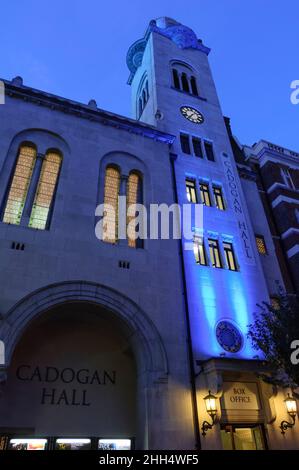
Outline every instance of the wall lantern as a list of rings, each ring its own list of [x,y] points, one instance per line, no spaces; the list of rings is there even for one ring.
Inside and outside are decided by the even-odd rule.
[[[289,428],[291,428],[294,426],[297,412],[297,406],[296,399],[289,395],[289,392],[287,397],[284,401],[288,413],[292,419],[292,424],[287,421],[282,421],[280,425],[281,433],[285,435],[285,431]]]
[[[217,410],[216,403],[217,397],[211,394],[211,393],[210,389],[208,394],[204,399],[207,413],[211,416],[212,420],[212,421],[211,425],[208,421],[204,421],[201,428],[202,432],[202,435],[205,436],[208,429],[210,429],[214,426],[216,419]]]

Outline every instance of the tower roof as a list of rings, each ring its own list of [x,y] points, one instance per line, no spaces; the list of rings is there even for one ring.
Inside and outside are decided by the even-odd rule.
[[[128,80],[128,84],[131,84],[137,69],[141,65],[143,56],[147,41],[151,33],[154,32],[168,38],[180,48],[183,49],[196,49],[202,51],[208,55],[211,50],[203,44],[201,39],[198,39],[194,31],[190,28],[169,17],[161,17],[150,21],[149,26],[143,38],[138,40],[132,44],[127,53],[127,65],[130,71],[130,76]]]

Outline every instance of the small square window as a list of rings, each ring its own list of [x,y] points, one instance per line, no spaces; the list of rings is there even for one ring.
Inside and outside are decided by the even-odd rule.
[[[197,197],[195,181],[186,179],[186,192],[188,201],[192,203],[197,203]]]
[[[191,154],[190,144],[189,140],[189,136],[186,134],[180,134],[180,139],[182,152],[186,154]]]
[[[213,149],[213,145],[211,143],[207,142],[204,143],[204,144],[206,156],[209,161],[215,161],[214,151]]]

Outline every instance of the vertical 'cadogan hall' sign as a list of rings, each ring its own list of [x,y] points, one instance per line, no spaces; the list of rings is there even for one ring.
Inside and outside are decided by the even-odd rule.
[[[237,216],[238,227],[241,239],[247,262],[250,264],[255,264],[254,258],[250,244],[250,238],[248,229],[244,213],[242,207],[240,195],[238,190],[236,178],[234,174],[233,168],[229,157],[227,154],[223,153],[224,164],[226,177],[228,184],[230,193],[232,197],[232,201],[234,210]]]

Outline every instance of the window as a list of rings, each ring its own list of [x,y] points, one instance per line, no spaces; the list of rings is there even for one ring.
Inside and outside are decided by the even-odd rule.
[[[211,200],[210,196],[209,187],[208,183],[200,183],[200,195],[202,204],[206,205],[207,206],[211,206]]]
[[[218,268],[222,268],[222,265],[220,253],[218,241],[213,239],[208,239],[209,249],[210,258],[212,266]]]
[[[270,297],[270,301],[271,307],[275,310],[279,310],[281,305],[280,306],[280,301],[278,297],[274,296],[272,296]]]
[[[104,196],[105,212],[105,223],[103,227],[103,241],[111,243],[115,243],[117,241],[118,225],[118,198],[120,186],[120,173],[118,169],[114,167],[107,167],[106,171],[105,180]]]
[[[196,263],[202,265],[207,265],[207,261],[204,244],[203,238],[197,237],[194,239],[193,249]]]
[[[197,89],[196,78],[193,76],[192,75],[190,80],[192,93],[193,95],[198,96],[198,91]]]
[[[178,72],[176,69],[172,69],[173,77],[173,85],[176,89],[180,89],[180,82]]]
[[[195,182],[194,180],[190,180],[186,179],[186,189],[187,197],[188,201],[193,203],[197,203],[197,198]]]
[[[190,144],[189,140],[189,136],[185,134],[180,134],[180,139],[182,152],[186,154],[191,154]]]
[[[286,186],[287,186],[291,189],[295,189],[295,186],[291,176],[290,172],[288,168],[281,168],[281,173],[284,180]]]
[[[202,158],[203,158],[202,148],[201,145],[201,141],[200,139],[196,137],[192,137],[192,143],[195,156]]]
[[[61,164],[61,156],[55,152],[48,152],[45,157],[43,162],[40,176],[31,212],[29,223],[29,227],[40,229],[45,229],[47,225],[50,211],[53,201]]]
[[[37,153],[35,147],[23,144],[20,148],[18,157],[5,207],[3,221],[6,223],[20,225],[26,200],[36,160]]]
[[[216,207],[220,210],[225,210],[225,206],[223,197],[222,190],[221,188],[217,186],[213,186],[213,190],[215,202]]]
[[[127,188],[127,210],[130,205],[134,205],[142,202],[141,199],[141,179],[139,175],[135,172],[131,172],[128,179]],[[136,248],[139,243],[139,248],[141,240],[136,238],[135,228],[136,228],[134,223],[132,227],[129,225],[131,221],[135,219],[135,215],[127,215],[127,227],[128,245],[131,247]]]
[[[264,450],[266,447],[265,442],[265,438],[262,426],[257,424],[250,424],[246,425],[238,424],[235,425],[223,424],[220,431],[221,435],[222,445],[224,450]]]
[[[259,253],[266,256],[267,252],[265,241],[263,236],[261,235],[257,235],[255,236],[257,248]]]
[[[215,161],[214,153],[213,149],[213,145],[211,143],[207,142],[204,143],[204,144],[206,156],[209,161]]]
[[[187,92],[188,94],[190,90],[189,87],[189,83],[186,73],[182,73],[181,77],[182,87],[183,91]]]
[[[238,270],[232,244],[224,241],[223,246],[225,257],[226,263],[229,270],[233,271],[237,271]]]
[[[141,83],[142,83],[140,89],[138,103],[138,117],[140,118],[147,103],[149,98],[149,93],[148,80],[144,80],[144,78]]]
[[[62,161],[61,155],[56,151],[48,151],[45,156],[37,153],[36,147],[26,144],[22,144],[20,149],[10,188],[5,206],[3,217],[3,222],[19,225],[27,225],[32,228],[44,230],[48,227],[51,214],[54,202],[55,193]]]
[[[174,88],[194,96],[199,96],[196,77],[195,77],[193,69],[189,66],[182,63],[172,63],[176,66],[172,68],[172,83]]]

